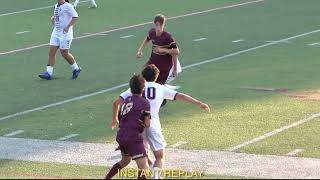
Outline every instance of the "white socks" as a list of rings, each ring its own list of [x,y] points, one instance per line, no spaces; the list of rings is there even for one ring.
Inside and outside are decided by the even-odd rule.
[[[48,64],[47,69],[48,75],[49,73],[52,77],[53,73],[53,66],[49,66]]]
[[[79,68],[79,67],[76,62],[72,65],[71,66],[72,70],[78,70]]]
[[[154,172],[154,179],[162,179],[161,176],[162,169],[159,168],[159,167],[155,167],[151,170]]]

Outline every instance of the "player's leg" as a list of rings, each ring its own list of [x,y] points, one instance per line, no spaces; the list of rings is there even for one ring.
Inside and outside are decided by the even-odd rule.
[[[135,159],[137,166],[139,170],[138,173],[138,179],[147,179],[147,178],[149,174],[149,167],[147,162],[147,160],[148,162],[147,157],[142,157]]]
[[[146,150],[147,158],[149,167],[152,168],[154,162],[153,161],[150,156],[150,152],[152,152],[148,141],[146,138],[146,136],[144,140],[144,145]]]
[[[74,56],[71,54],[69,50],[71,46],[72,40],[63,40],[61,41],[60,50],[61,54],[64,58],[70,65],[73,71],[71,79],[77,79],[81,71],[81,68],[80,68],[75,60]]]
[[[80,0],[75,0],[75,1],[73,5],[74,7],[78,7],[77,6]]]
[[[117,163],[113,165],[113,166],[108,173],[105,178],[106,179],[110,179],[118,173],[118,172],[129,164],[131,160],[131,157],[129,155],[123,154],[122,155],[122,159]]]
[[[150,145],[155,157],[155,161],[153,165],[153,169],[155,177],[156,178],[160,178],[162,169],[163,169],[164,164],[165,160],[165,151],[166,143],[160,128],[157,129],[153,128],[149,128],[147,131],[147,137]]]
[[[48,80],[51,80],[53,75],[53,66],[55,65],[56,59],[56,53],[59,48],[60,43],[58,38],[51,36],[50,43],[49,43],[50,45],[48,57],[48,63],[46,67],[46,71],[38,76],[40,77],[40,78]]]
[[[96,4],[95,0],[91,0],[91,6],[88,7],[91,8],[97,8],[97,4]]]
[[[122,155],[122,157],[121,161],[120,161],[114,165],[113,166],[108,173],[105,178],[106,179],[110,179],[120,171],[118,170],[120,170],[125,167],[130,163],[131,159],[130,152],[128,147],[128,143],[125,141],[120,140],[122,139],[117,139],[117,141],[119,145],[117,149],[115,150],[120,150]]]

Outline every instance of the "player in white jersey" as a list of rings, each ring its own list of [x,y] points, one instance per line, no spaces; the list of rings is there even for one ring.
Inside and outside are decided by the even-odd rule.
[[[159,174],[164,164],[166,143],[164,138],[162,132],[159,115],[159,111],[162,103],[164,99],[171,100],[182,100],[189,103],[193,104],[209,112],[211,111],[208,105],[188,95],[181,93],[175,91],[169,88],[164,85],[161,85],[155,82],[158,78],[160,71],[155,65],[151,64],[146,66],[142,72],[142,76],[146,79],[145,90],[143,96],[148,100],[150,104],[151,116],[151,123],[150,127],[146,129],[146,138],[149,143],[152,150],[156,159],[154,163],[153,168],[155,172],[155,177],[159,179]],[[128,90],[122,93],[119,98],[116,99],[113,104],[113,110],[112,129],[117,125],[118,119],[119,105],[121,105],[124,99],[132,95],[132,94],[129,88]]]
[[[96,4],[95,0],[91,0],[91,6],[87,7],[90,8],[97,8],[97,4]],[[74,5],[75,9],[76,8],[80,0],[75,0]]]
[[[81,71],[81,68],[77,64],[74,57],[69,51],[73,38],[73,26],[76,22],[78,18],[78,15],[73,6],[69,2],[68,0],[57,0],[57,3],[54,8],[54,15],[51,19],[54,26],[53,33],[52,31],[50,42],[50,47],[48,63],[47,67],[45,72],[39,75],[40,78],[48,80],[51,80],[53,75],[53,66],[55,65],[56,57],[56,52],[60,49],[61,54],[65,60],[69,63],[72,69],[72,75],[71,79],[77,79]]]

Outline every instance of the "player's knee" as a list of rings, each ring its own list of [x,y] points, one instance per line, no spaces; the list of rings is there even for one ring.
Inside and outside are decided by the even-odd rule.
[[[125,167],[130,163],[131,159],[125,158],[126,159],[122,159],[119,163],[121,167]]]
[[[65,58],[69,56],[69,51],[67,50],[60,50],[61,55]]]
[[[156,159],[159,160],[166,158],[165,157],[163,150],[161,150],[159,151],[154,154]]]

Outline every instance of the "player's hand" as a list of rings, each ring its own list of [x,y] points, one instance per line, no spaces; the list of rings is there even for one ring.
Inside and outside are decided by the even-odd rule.
[[[55,22],[55,17],[53,15],[51,18],[51,22],[54,26]]]
[[[172,77],[175,78],[177,77],[177,70],[174,70],[172,73]]]
[[[209,106],[207,104],[203,103],[201,103],[200,106],[200,108],[204,109],[205,111],[209,113],[211,111]]]
[[[112,131],[115,127],[116,129],[117,123],[118,125],[118,120],[114,119],[113,118],[111,125]]]
[[[68,33],[69,32],[69,28],[67,27],[65,27],[63,31],[64,33]]]
[[[143,56],[143,52],[139,50],[137,53],[137,58],[142,58]]]

